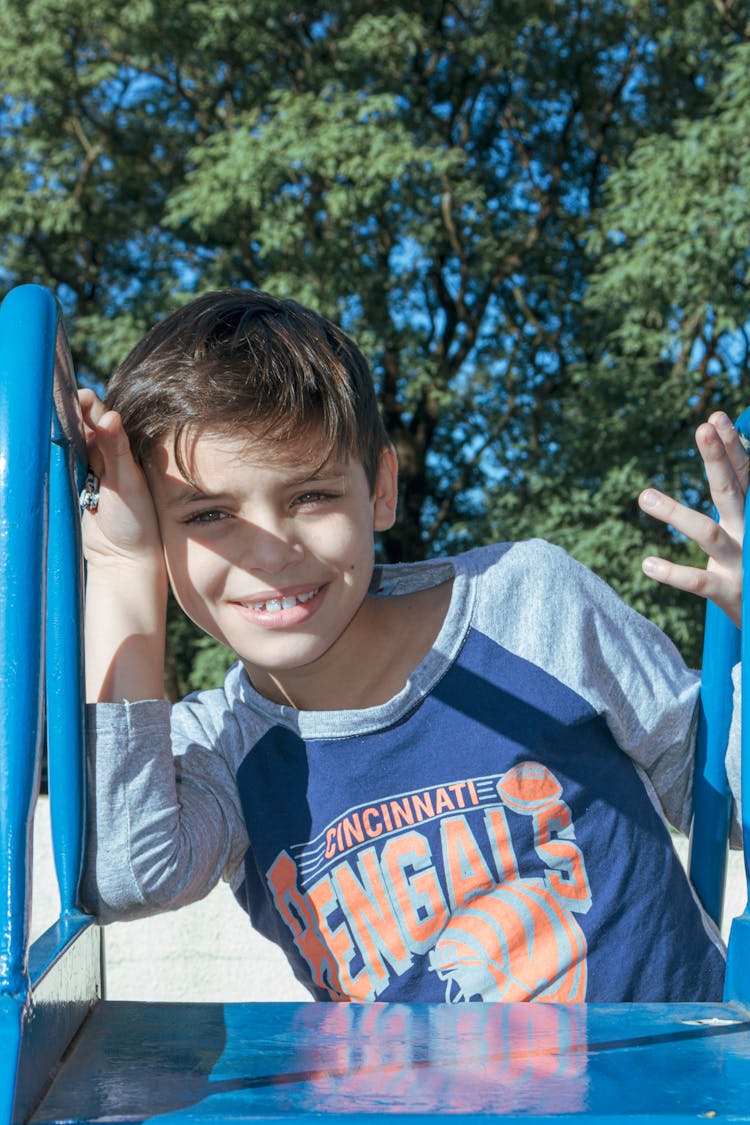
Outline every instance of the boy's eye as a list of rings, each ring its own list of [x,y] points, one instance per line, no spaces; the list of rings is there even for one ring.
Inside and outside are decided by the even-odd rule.
[[[310,490],[295,497],[293,504],[297,506],[302,506],[313,505],[331,500],[335,498],[334,494],[329,492]]]
[[[207,524],[219,522],[229,518],[228,513],[218,510],[210,509],[197,512],[183,521],[187,524]]]

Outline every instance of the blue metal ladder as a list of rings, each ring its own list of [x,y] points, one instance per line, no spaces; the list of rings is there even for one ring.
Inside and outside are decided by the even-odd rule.
[[[26,285],[10,292],[0,308],[0,610],[2,755],[0,810],[5,847],[0,874],[0,1125],[18,1122],[248,1121],[273,1118],[375,1121],[384,1115],[553,1121],[579,1116],[590,1122],[750,1121],[750,913],[732,925],[726,999],[722,1004],[497,1004],[435,1005],[247,1004],[119,1002],[102,998],[99,927],[79,909],[78,893],[85,834],[85,775],[81,681],[81,560],[76,496],[85,454],[72,369],[56,302],[44,289]],[[711,610],[696,787],[696,818],[690,874],[714,917],[721,909],[730,801],[723,766],[723,743],[728,722],[729,670],[739,650],[739,634]],[[28,949],[31,827],[41,764],[45,699],[54,848],[61,899],[60,919]],[[744,744],[743,824],[746,871],[750,853],[750,736]]]

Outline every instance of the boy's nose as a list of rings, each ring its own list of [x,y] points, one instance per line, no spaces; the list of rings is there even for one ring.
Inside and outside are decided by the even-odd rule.
[[[296,561],[302,555],[300,545],[284,526],[275,521],[249,523],[244,537],[242,557],[243,568],[247,570],[258,570],[272,574],[278,574]]]

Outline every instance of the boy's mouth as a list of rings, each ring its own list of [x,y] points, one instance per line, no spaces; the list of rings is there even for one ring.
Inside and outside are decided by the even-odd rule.
[[[292,609],[299,605],[303,605],[310,601],[321,591],[322,587],[318,586],[311,590],[293,595],[288,594],[283,596],[270,598],[264,601],[243,601],[238,603],[251,612],[267,614],[275,614],[285,610]]]

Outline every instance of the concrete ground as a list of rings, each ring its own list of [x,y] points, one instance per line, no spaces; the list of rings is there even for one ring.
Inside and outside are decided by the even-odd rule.
[[[170,1001],[268,1001],[311,1000],[310,995],[295,979],[280,949],[253,931],[245,914],[237,905],[227,885],[222,883],[203,900],[180,910],[137,921],[110,925],[104,928],[106,992],[109,999],[148,999]],[[34,892],[32,902],[32,940],[57,918],[59,903],[50,838],[48,799],[40,798],[35,819],[34,860]]]
[[[224,883],[202,901],[176,911],[140,921],[110,925],[104,929],[107,996],[112,999],[143,999],[183,1001],[269,1001],[310,1000],[308,992],[297,982],[278,948],[254,932]],[[34,888],[32,911],[32,940],[57,918],[59,907],[50,840],[48,800],[41,798],[35,819]],[[741,853],[730,854],[723,932],[726,938],[732,919],[745,908],[746,892]],[[687,840],[677,837],[676,848],[684,860],[687,854]]]

